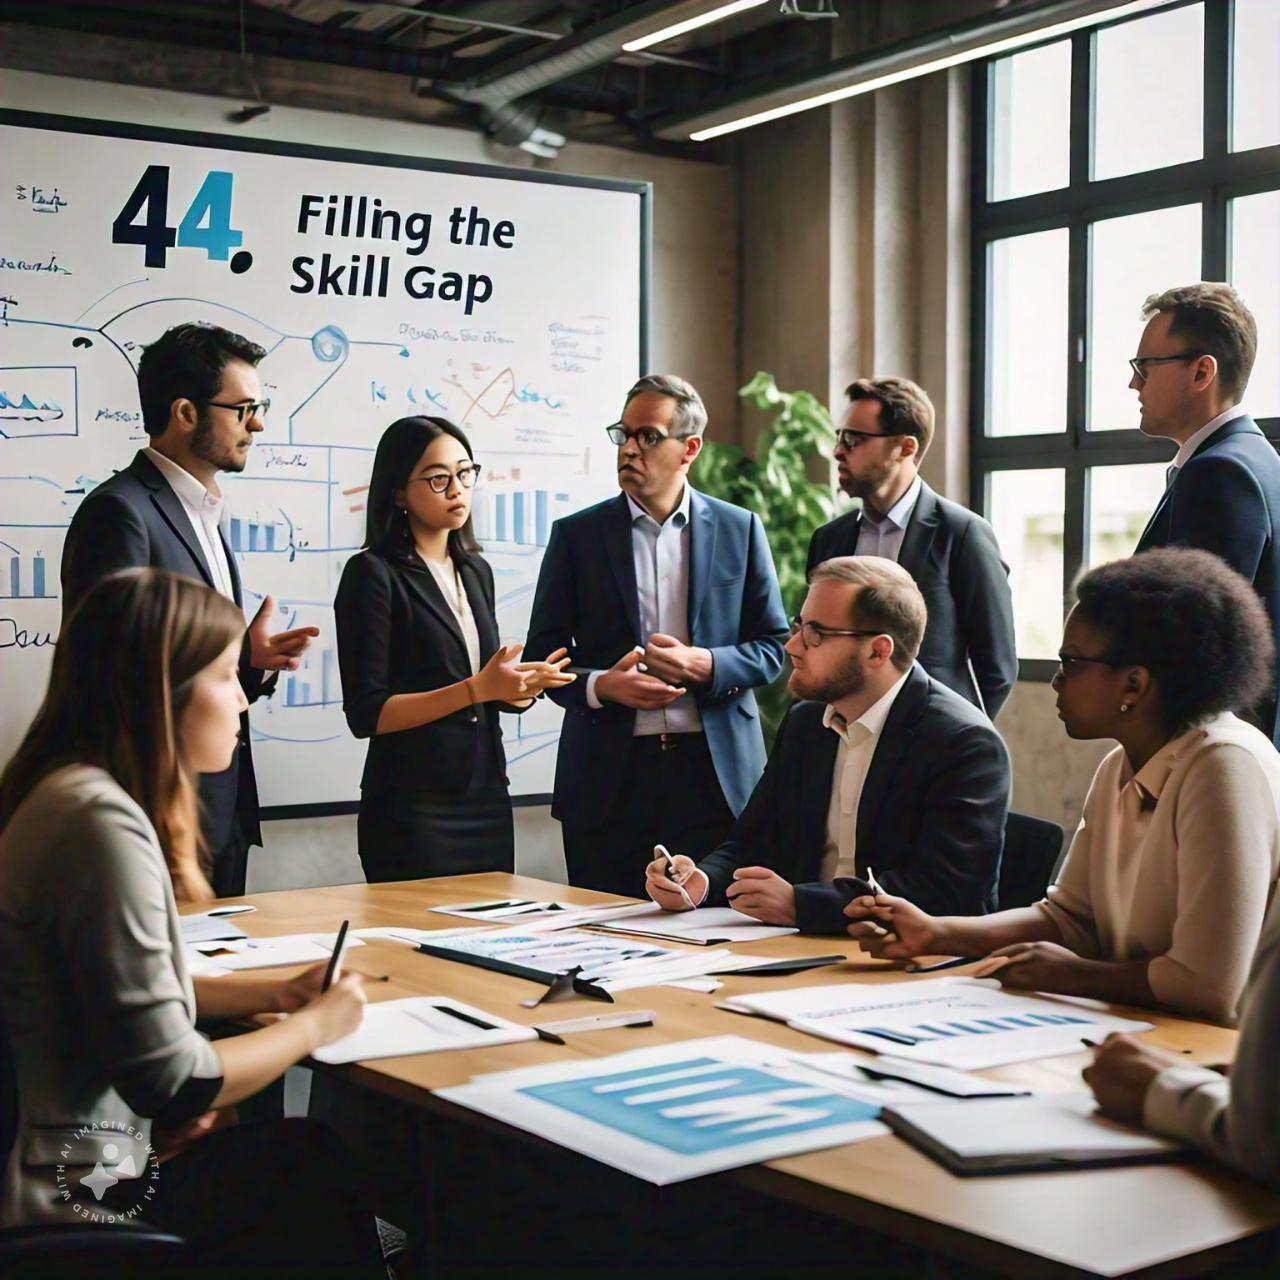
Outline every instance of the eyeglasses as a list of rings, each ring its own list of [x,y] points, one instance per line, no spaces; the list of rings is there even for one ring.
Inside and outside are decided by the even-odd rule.
[[[1162,356],[1132,357],[1128,362],[1135,376],[1141,381],[1145,382],[1147,378],[1147,367],[1150,365],[1169,362],[1182,362],[1199,359],[1202,353],[1186,352],[1172,355]]]
[[[857,629],[842,629],[830,628],[814,622],[803,622],[798,618],[793,618],[790,624],[790,633],[793,637],[799,634],[806,649],[818,648],[825,638],[833,636],[860,637],[872,637],[886,633],[880,631]]]
[[[906,434],[912,434],[905,432],[884,432],[872,433],[846,428],[836,430],[835,434],[837,445],[842,448],[848,450],[865,441],[875,439],[899,437]]]
[[[473,464],[460,469],[455,473],[446,472],[414,477],[414,481],[424,481],[435,494],[445,494],[455,479],[463,489],[472,489],[478,481],[482,468],[479,464]]]
[[[238,423],[244,423],[249,418],[265,419],[272,403],[270,399],[260,401],[250,402],[229,403],[209,401],[204,403],[209,407],[216,407],[235,411]]]
[[[638,444],[642,451],[649,451],[665,440],[685,438],[670,435],[651,427],[645,427],[629,430],[618,423],[606,427],[606,433],[613,444],[620,447],[630,439]]]
[[[1123,665],[1105,657],[1067,654],[1060,651],[1058,655],[1059,672],[1064,678],[1070,676],[1077,668],[1077,664],[1087,664],[1111,666]]]

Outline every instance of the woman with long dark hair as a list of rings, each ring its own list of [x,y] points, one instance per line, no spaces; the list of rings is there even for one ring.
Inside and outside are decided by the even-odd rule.
[[[5,1225],[84,1221],[93,1213],[142,1218],[187,1240],[186,1264],[232,1274],[242,1267],[297,1267],[312,1275],[383,1276],[374,1218],[349,1180],[347,1155],[332,1133],[311,1121],[289,1120],[216,1128],[222,1111],[260,1091],[292,1065],[359,1026],[365,1000],[358,974],[346,974],[323,992],[324,964],[289,981],[190,977],[174,898],[211,897],[202,866],[194,776],[227,768],[236,746],[245,699],[237,675],[245,621],[232,602],[192,580],[160,570],[134,569],[110,575],[91,589],[63,622],[45,702],[0,781],[0,1040],[16,1078],[19,1122],[0,1201]],[[196,1030],[196,1016],[234,1020],[268,1012],[291,1014],[269,1027],[209,1043]]]
[[[498,711],[523,711],[542,690],[571,682],[563,649],[534,664],[517,661],[521,646],[499,644],[493,571],[481,555],[471,527],[471,496],[481,470],[463,430],[444,418],[410,417],[391,423],[378,443],[368,495],[365,550],[347,561],[334,604],[346,719],[354,735],[371,740],[363,776],[358,832],[359,852],[368,882],[514,869],[513,821]]]

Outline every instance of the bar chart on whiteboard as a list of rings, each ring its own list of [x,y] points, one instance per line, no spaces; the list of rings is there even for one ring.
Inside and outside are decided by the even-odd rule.
[[[355,802],[367,744],[351,737],[344,715],[332,605],[344,564],[363,547],[369,478],[378,437],[391,421],[410,415],[446,416],[465,428],[484,471],[474,496],[472,524],[494,573],[500,637],[524,640],[541,560],[555,520],[616,492],[612,450],[604,434],[642,361],[646,187],[453,167],[358,153],[243,150],[231,139],[106,126],[108,136],[80,134],[72,122],[0,119],[0,141],[16,182],[0,196],[5,262],[24,268],[0,271],[0,637],[0,764],[11,754],[41,698],[61,617],[60,562],[64,533],[81,499],[146,447],[134,371],[143,348],[174,324],[203,320],[236,331],[266,349],[258,372],[272,407],[242,472],[221,477],[228,504],[223,534],[240,570],[249,617],[271,595],[276,629],[315,624],[321,633],[297,671],[281,675],[274,695],[253,704],[251,728],[262,803],[288,807]],[[501,718],[513,796],[545,795],[551,788],[562,712],[545,699],[524,715]],[[58,201],[32,201],[35,190],[58,192]]]

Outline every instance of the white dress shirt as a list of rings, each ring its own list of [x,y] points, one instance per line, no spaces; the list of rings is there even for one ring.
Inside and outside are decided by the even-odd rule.
[[[233,581],[224,544],[218,527],[226,509],[226,498],[220,493],[216,495],[182,467],[154,449],[147,447],[141,450],[163,475],[178,498],[189,519],[193,533],[212,574],[214,588],[221,594],[234,601]]]
[[[919,496],[922,484],[921,476],[917,475],[905,493],[882,518],[876,519],[864,503],[859,529],[859,535],[855,554],[878,556],[897,561],[899,557],[906,529]]]
[[[840,738],[834,765],[827,825],[827,836],[821,863],[820,880],[825,883],[855,874],[856,834],[859,803],[869,769],[885,723],[909,673],[903,673],[893,686],[852,723],[848,723],[834,705],[827,707],[822,723]]]
[[[670,635],[687,645],[691,643],[688,614],[691,490],[687,482],[679,505],[661,525],[627,494],[631,517],[633,559],[636,577],[641,635],[646,639],[655,633]],[[702,723],[694,696],[689,692],[661,709],[637,709],[633,736],[649,736],[664,733],[702,732]],[[601,671],[594,671],[588,677],[586,689],[587,704],[596,710],[602,705],[594,690]]]
[[[1213,418],[1189,437],[1180,447],[1171,466],[1179,469],[1189,460],[1204,441],[1219,428],[1230,421],[1247,414],[1247,409],[1238,404]],[[1170,481],[1174,477],[1170,474]]]
[[[476,621],[461,578],[451,557],[444,562],[429,560],[423,561],[430,570],[461,630],[473,675],[479,672],[481,662],[480,642]]]

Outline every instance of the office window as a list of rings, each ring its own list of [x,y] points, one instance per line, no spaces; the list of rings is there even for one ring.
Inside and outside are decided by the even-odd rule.
[[[1140,312],[1147,295],[1201,279],[1232,281],[1258,319],[1260,349],[1244,404],[1273,442],[1280,442],[1280,0],[1176,0],[1166,6],[982,64],[974,71],[973,348],[971,504],[992,521],[1012,571],[1017,636],[1023,678],[1050,679],[1071,584],[1082,569],[1130,554],[1164,488],[1174,445],[1142,434],[1128,359],[1135,354],[1144,323]]]
[[[1232,69],[1231,144],[1233,150],[1240,151],[1280,143],[1280,4],[1275,0],[1236,0],[1234,11],[1234,40]]]
[[[1051,659],[1058,652],[1061,632],[1064,513],[1064,471],[1059,468],[995,471],[988,477],[988,513],[1010,571],[1018,653],[1032,659]]]

